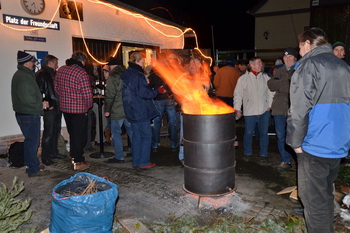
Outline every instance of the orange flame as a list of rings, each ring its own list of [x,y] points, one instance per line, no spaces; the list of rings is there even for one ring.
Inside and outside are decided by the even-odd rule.
[[[170,88],[174,95],[175,100],[180,103],[183,113],[197,115],[207,115],[226,114],[234,112],[235,110],[220,100],[209,97],[206,90],[209,88],[210,78],[210,69],[208,63],[204,62],[197,58],[191,58],[187,64],[181,64],[181,58],[173,53],[167,53],[159,55],[155,63],[154,69],[163,80]]]

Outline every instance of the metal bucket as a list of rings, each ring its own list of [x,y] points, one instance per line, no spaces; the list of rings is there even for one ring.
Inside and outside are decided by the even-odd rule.
[[[216,196],[223,195],[235,189],[235,149],[234,145],[235,137],[235,112],[230,114],[208,115],[197,115],[183,114],[183,134],[184,156],[184,189],[188,192],[204,196]]]

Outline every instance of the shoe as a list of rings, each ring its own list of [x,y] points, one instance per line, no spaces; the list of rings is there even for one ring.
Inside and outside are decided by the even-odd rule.
[[[179,148],[180,147],[171,147],[171,151],[177,151]]]
[[[56,154],[50,157],[52,158],[63,159],[67,158],[67,155],[61,154],[57,153],[59,154]]]
[[[85,162],[75,162],[77,163],[73,163],[74,168],[72,168],[76,171],[86,170],[86,169],[90,168],[91,165],[89,163]]]
[[[158,152],[158,148],[152,148],[152,152]]]
[[[104,162],[109,163],[124,163],[125,161],[124,160],[120,160],[115,158],[110,158],[112,159],[108,159],[108,160]]]
[[[252,155],[244,155],[243,158],[244,161],[250,161],[252,157]]]
[[[111,142],[105,141],[104,144],[104,146],[111,146],[112,145]]]
[[[50,159],[43,159],[41,160],[44,165],[49,166],[55,163]]]
[[[268,157],[266,156],[260,156],[260,162],[268,162]]]
[[[291,170],[292,168],[292,167],[291,163],[286,162],[282,162],[280,163],[282,164],[278,165],[277,170],[282,171]]]
[[[156,166],[156,164],[154,163],[150,163],[150,164],[142,166],[138,166],[139,168],[143,168],[147,169],[148,168],[152,168]]]
[[[34,174],[28,174],[28,177],[35,177],[44,176],[50,174],[50,171],[48,170],[43,170],[41,169],[40,171]]]
[[[304,210],[302,206],[297,206],[299,207],[293,207],[292,212],[292,214],[299,216],[303,216],[304,212]]]
[[[93,152],[94,151],[93,147],[88,147],[84,149],[88,151],[90,152]]]

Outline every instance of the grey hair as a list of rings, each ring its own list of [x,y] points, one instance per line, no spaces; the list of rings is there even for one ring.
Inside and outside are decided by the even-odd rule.
[[[78,61],[82,62],[87,60],[87,56],[86,53],[85,53],[81,51],[77,51],[72,54],[72,58]]]
[[[130,58],[130,62],[135,62],[133,63],[138,62],[142,59],[146,57],[145,56],[143,53],[137,52],[133,52],[132,54],[131,52]]]

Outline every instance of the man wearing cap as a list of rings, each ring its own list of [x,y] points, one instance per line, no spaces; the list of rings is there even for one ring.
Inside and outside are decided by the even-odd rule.
[[[29,177],[46,175],[50,172],[39,167],[40,163],[37,154],[40,137],[40,116],[43,115],[43,110],[49,107],[48,101],[42,101],[42,96],[39,88],[36,82],[34,70],[35,66],[35,58],[26,52],[18,51],[17,55],[18,69],[13,76],[11,86],[11,93],[13,109],[15,112],[16,119],[24,137],[24,165],[28,167],[26,171]]]
[[[286,118],[288,114],[289,104],[290,102],[289,97],[290,81],[292,76],[294,72],[294,67],[297,60],[298,54],[295,48],[287,48],[284,50],[283,57],[284,65],[281,67],[276,69],[273,76],[267,83],[268,87],[270,91],[275,92],[271,108],[271,114],[273,115],[275,128],[277,139],[278,149],[280,156],[281,160],[281,164],[278,166],[278,170],[290,170],[292,167],[291,163],[292,159],[291,154],[293,152],[290,147],[286,145],[285,141],[286,135]]]
[[[233,58],[227,60],[226,65],[220,68],[214,77],[214,86],[216,90],[216,96],[227,104],[233,107],[233,97],[238,78],[240,77],[240,73],[235,67],[235,63]]]
[[[332,46],[333,50],[333,54],[339,58],[342,59],[346,58],[345,57],[345,44],[341,42],[337,41],[339,42],[335,42]]]
[[[109,73],[109,78],[107,79],[105,96],[106,96],[104,109],[105,113],[105,117],[111,117],[111,124],[112,142],[114,147],[115,153],[115,157],[107,160],[106,163],[124,163],[124,158],[122,138],[121,136],[122,132],[121,128],[124,125],[132,144],[132,132],[130,124],[126,118],[123,105],[122,98],[122,93],[123,83],[120,75],[124,69],[121,61],[117,58],[110,57],[108,64],[110,72]]]

